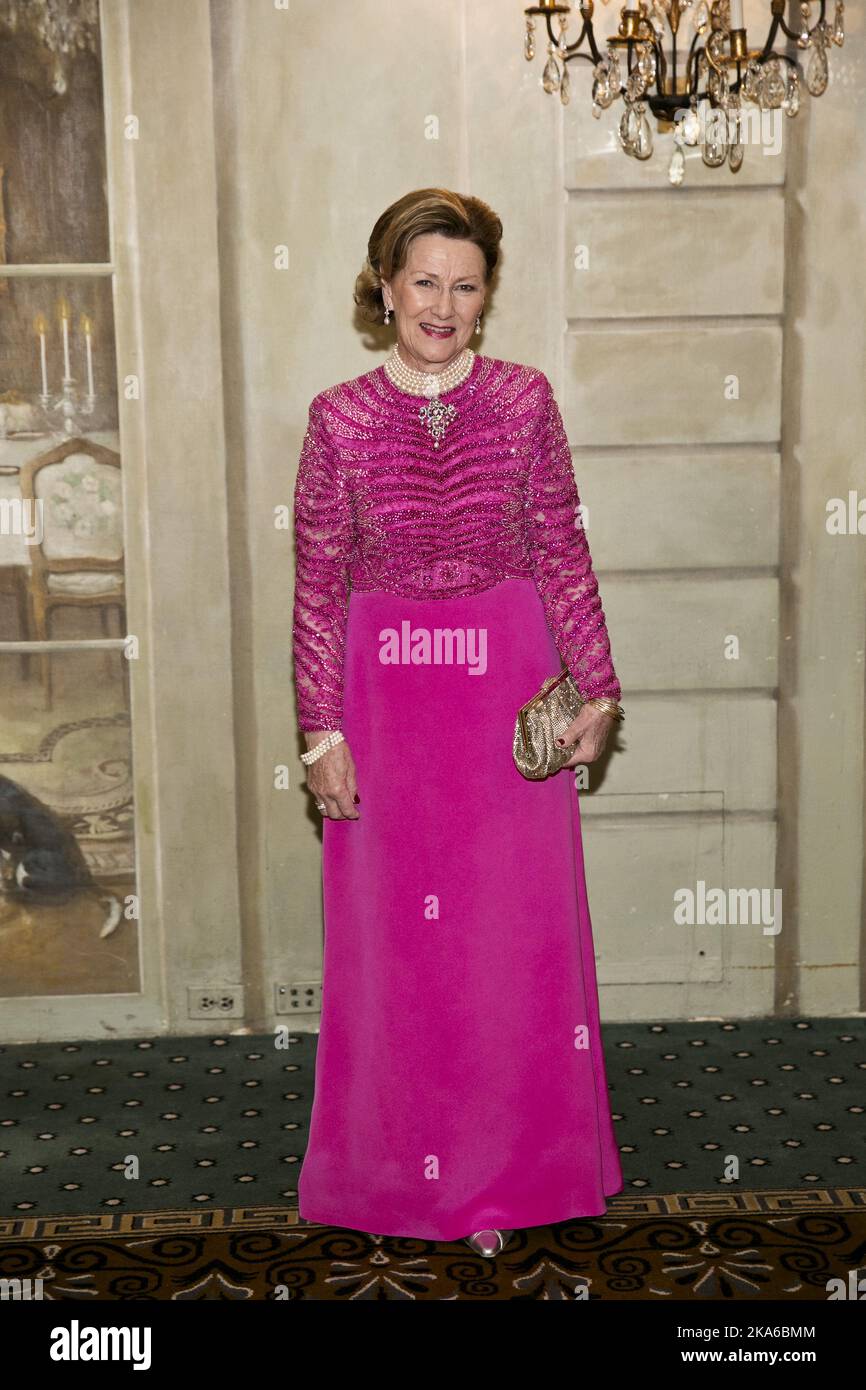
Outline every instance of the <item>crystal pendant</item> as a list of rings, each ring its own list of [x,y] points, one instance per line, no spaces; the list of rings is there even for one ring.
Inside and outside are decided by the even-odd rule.
[[[622,148],[626,154],[632,154],[632,143],[629,130],[631,112],[628,107],[623,113],[618,128],[618,137]]]
[[[759,101],[761,74],[760,66],[755,59],[751,58],[746,66],[742,82],[742,95],[745,99],[755,102]]]
[[[524,55],[527,61],[532,61],[535,55],[535,50],[533,33],[534,29],[534,23],[531,17],[527,17],[525,40],[524,41]]]
[[[779,59],[773,59],[764,64],[764,71],[761,96],[764,109],[775,109],[781,106],[787,94],[787,87],[785,79],[782,74]]]
[[[621,146],[627,155],[635,155],[638,146],[640,130],[640,117],[637,110],[634,106],[627,104],[619,125],[619,137]]]
[[[810,34],[809,27],[811,19],[811,5],[808,0],[801,0],[800,9],[800,13],[802,24],[802,29],[797,38],[798,47],[804,49],[808,47]]]
[[[789,78],[787,96],[782,105],[788,117],[794,117],[800,109],[800,85],[799,74],[796,68],[792,66],[789,70]]]
[[[701,148],[702,161],[709,167],[718,167],[724,163],[728,153],[727,142],[724,129],[726,123],[724,111],[712,110],[707,120],[705,138]]]
[[[636,102],[644,94],[647,84],[644,76],[637,66],[632,69],[628,77],[626,85],[626,95],[629,101]]]
[[[829,71],[827,55],[823,43],[818,42],[812,49],[806,75],[806,82],[809,92],[814,96],[821,96],[827,88],[829,77]]]
[[[721,65],[725,62],[728,55],[728,36],[726,31],[721,29],[713,29],[707,41],[707,49],[712,59]]]
[[[549,55],[542,74],[542,87],[549,95],[558,90],[560,82],[560,76],[559,67],[554,56],[554,48],[552,42],[549,46]]]
[[[697,145],[700,135],[700,120],[696,109],[693,104],[682,120],[681,125],[683,139],[686,144],[690,146]]]
[[[644,103],[640,103],[637,108],[639,115],[639,121],[637,135],[633,151],[636,158],[640,160],[646,160],[650,158],[653,152],[652,130],[646,116]]]
[[[676,143],[672,155],[668,173],[670,183],[675,186],[681,186],[684,180],[685,168],[685,161],[682,148],[680,143]]]
[[[570,99],[570,81],[567,64],[563,64],[562,75],[560,85],[560,97],[562,105],[567,105]]]
[[[845,35],[844,24],[844,7],[843,0],[837,0],[832,34],[833,41],[840,47],[844,44]]]
[[[727,92],[727,32],[720,29],[716,29],[711,32],[706,44],[707,60],[707,90],[714,104],[722,104]]]
[[[741,109],[737,100],[732,100],[727,108],[730,141],[728,153],[728,161],[731,172],[737,173],[742,166],[744,155],[744,145],[741,138]]]
[[[623,85],[619,57],[615,49],[609,49],[607,56],[608,71],[609,73],[608,81],[613,95],[612,100],[620,93]]]
[[[656,73],[656,61],[654,49],[649,45],[641,45],[638,50],[637,65],[648,86],[655,79]]]
[[[719,140],[713,141],[706,141],[702,147],[701,153],[704,164],[710,167],[720,167],[725,161],[727,150],[726,142]]]
[[[602,59],[596,66],[595,70],[598,81],[598,87],[594,91],[595,98],[603,108],[609,107],[616,99],[619,94],[619,87],[613,85],[609,61]]]
[[[702,34],[709,24],[710,20],[708,7],[706,0],[702,0],[695,13],[693,21],[694,27],[699,34]]]

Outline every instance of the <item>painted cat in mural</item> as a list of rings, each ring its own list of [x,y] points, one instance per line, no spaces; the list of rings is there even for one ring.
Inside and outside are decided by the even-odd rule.
[[[102,891],[92,875],[76,838],[57,813],[13,780],[0,774],[0,897],[28,904],[51,904],[65,902],[82,893],[93,894],[106,909],[106,916],[99,937],[107,937],[115,930],[121,920],[121,904],[115,895]]]

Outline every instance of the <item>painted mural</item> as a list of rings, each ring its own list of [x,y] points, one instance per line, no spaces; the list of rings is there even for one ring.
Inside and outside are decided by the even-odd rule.
[[[122,452],[119,435],[98,11],[94,0],[63,6],[66,31],[57,26],[58,7],[36,1],[26,6],[0,5],[0,564],[0,997],[130,992],[139,988],[128,663],[119,643],[126,631]]]

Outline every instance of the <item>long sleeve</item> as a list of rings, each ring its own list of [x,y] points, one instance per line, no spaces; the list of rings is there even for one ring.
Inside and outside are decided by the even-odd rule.
[[[296,566],[293,612],[293,651],[299,724],[302,731],[335,730],[341,727],[343,712],[343,664],[350,584],[349,567],[353,542],[353,521],[351,507],[316,397],[310,407],[308,424],[302,447],[294,494],[294,523],[296,543]]]
[[[536,584],[557,649],[585,697],[606,696],[621,699],[621,688],[613,666],[609,639],[585,531],[578,512],[579,500],[570,450],[560,413],[549,380],[541,373],[541,395],[535,453],[531,463],[526,508],[526,530]]]

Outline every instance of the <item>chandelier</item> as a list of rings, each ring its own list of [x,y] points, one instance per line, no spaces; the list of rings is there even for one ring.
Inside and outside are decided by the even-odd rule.
[[[582,24],[577,40],[569,44],[566,33],[571,6],[558,0],[542,0],[526,9],[525,58],[530,61],[535,57],[535,16],[543,16],[548,38],[547,57],[540,83],[547,94],[558,94],[563,105],[570,100],[569,62],[579,58],[593,64],[592,115],[598,118],[621,97],[624,106],[618,128],[619,143],[625,154],[646,161],[653,154],[653,138],[647,107],[661,132],[673,131],[673,152],[667,176],[675,187],[683,183],[685,172],[684,146],[699,146],[704,164],[714,168],[726,163],[734,174],[742,167],[746,139],[760,141],[765,112],[795,117],[800,107],[801,75],[811,96],[822,96],[829,82],[828,49],[844,42],[844,3],[836,0],[833,24],[826,17],[827,0],[801,0],[799,32],[789,27],[784,18],[786,0],[770,0],[770,25],[763,47],[749,47],[740,0],[626,0],[616,33],[599,40],[593,25],[594,0],[578,0]],[[772,49],[780,30],[809,60],[804,74],[796,57]],[[819,9],[813,24],[813,4]]]
[[[67,91],[69,65],[77,53],[87,51],[93,54],[97,52],[99,21],[97,0],[0,0],[0,34],[11,36],[21,33],[30,36],[46,51],[51,63],[50,84],[55,94],[62,95]]]

